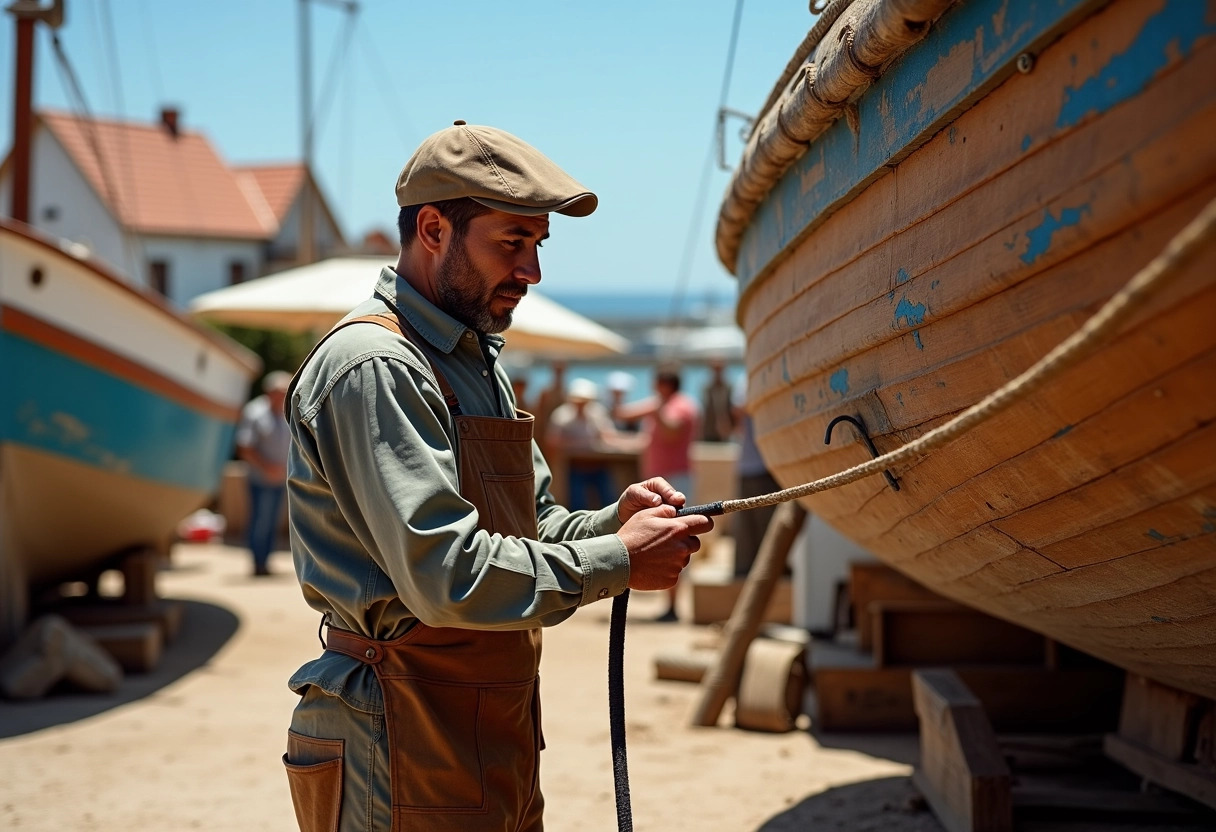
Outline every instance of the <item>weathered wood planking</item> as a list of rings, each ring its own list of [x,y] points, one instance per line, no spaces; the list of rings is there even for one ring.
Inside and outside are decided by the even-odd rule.
[[[750,275],[738,316],[748,335],[749,394],[761,448],[779,481],[788,486],[825,476],[869,458],[863,446],[845,430],[826,448],[822,429],[837,414],[862,414],[880,450],[893,449],[956,414],[1029,366],[1074,330],[1216,193],[1216,3],[1118,1],[1086,19],[1039,55],[1034,72],[1007,81],[851,200],[824,201],[819,178],[834,175],[812,160],[796,165],[757,223],[786,222],[745,238],[745,246],[811,233]],[[1208,250],[1099,352],[952,445],[895,471],[902,489],[896,493],[877,477],[806,499],[807,506],[908,575],[943,594],[1179,688],[1216,696],[1216,327],[1216,250]],[[886,142],[863,117],[856,153]],[[989,14],[997,4],[976,3],[966,14]],[[775,210],[793,198],[806,202],[795,211]]]
[[[1093,211],[1083,193],[1057,205],[1065,194],[1108,168],[1124,164],[1124,156],[1172,133],[1181,122],[1193,119],[1216,98],[1208,79],[1216,72],[1216,48],[1198,48],[1193,59],[1157,79],[1146,96],[1135,99],[1101,118],[1006,160],[1008,165],[995,176],[984,165],[963,191],[942,195],[934,187],[944,169],[967,168],[973,156],[951,159],[937,145],[959,149],[970,134],[979,145],[996,119],[1018,121],[1025,114],[991,113],[1000,104],[987,99],[901,165],[894,173],[830,219],[811,247],[799,251],[773,276],[774,292],[746,299],[744,328],[749,332],[749,363],[756,383],[752,398],[759,399],[779,388],[787,373],[797,376],[849,358],[842,350],[824,350],[813,341],[860,349],[871,344],[857,344],[858,336],[878,342],[912,331],[908,317],[934,317],[956,311],[1072,254],[1079,246],[1069,235],[1069,218]],[[1017,85],[1045,77],[1037,73],[1008,83],[990,97],[1016,100],[1034,113],[1044,109],[1039,90],[1023,90]],[[912,202],[916,221],[887,216],[868,196],[878,190],[882,202],[897,206]],[[1151,194],[1136,193],[1132,201],[1109,200],[1106,211],[1146,211]],[[993,236],[1004,248],[957,263],[959,255]],[[876,320],[853,327],[838,319],[866,308]],[[904,316],[895,314],[903,297],[909,298]],[[1203,159],[1186,159],[1186,163],[1204,170]],[[805,340],[804,355],[793,353]],[[1153,183],[1157,192],[1169,183]],[[842,326],[846,335],[831,337]]]
[[[987,90],[1011,74],[1018,53],[1027,48],[1041,59],[1042,46],[1078,22],[1076,18],[1102,3],[1062,0],[1026,3],[968,2],[957,5],[939,21],[925,41],[901,58],[860,99],[855,129],[843,120],[830,128],[782,178],[759,210],[743,240],[736,272],[746,293],[753,291],[780,257],[802,242],[818,223],[917,148]],[[1120,43],[1118,22],[1112,24],[1108,9],[1074,27],[1088,36],[1078,42],[1067,67],[1047,67],[1058,77],[1071,81],[1049,98],[1060,105],[1046,126],[1046,135],[1085,121],[1140,93],[1146,81],[1180,57],[1186,58],[1197,41],[1216,32],[1216,21],[1203,3],[1188,0],[1128,1],[1114,6],[1121,15],[1131,6],[1144,10],[1127,31],[1131,37]],[[1020,150],[1028,150],[1040,137],[1033,129],[1012,134]],[[1084,61],[1092,50],[1100,64],[1090,73]]]

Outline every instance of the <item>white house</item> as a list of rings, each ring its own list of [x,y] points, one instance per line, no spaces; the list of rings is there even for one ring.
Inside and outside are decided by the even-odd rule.
[[[32,142],[30,224],[44,232],[81,243],[133,282],[155,288],[179,306],[201,293],[244,281],[297,262],[301,194],[310,194],[314,208],[314,256],[319,259],[347,249],[340,229],[318,185],[301,164],[231,166],[222,159],[202,133],[181,129],[179,111],[165,108],[156,124],[80,118],[71,114],[48,111],[36,113]],[[0,205],[10,205],[12,155],[0,167]]]

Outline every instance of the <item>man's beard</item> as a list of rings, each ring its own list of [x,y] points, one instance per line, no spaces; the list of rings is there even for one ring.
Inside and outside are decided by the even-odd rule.
[[[473,330],[485,333],[502,333],[512,324],[513,308],[508,308],[503,315],[494,315],[491,310],[491,304],[496,294],[504,294],[522,298],[527,290],[527,284],[516,280],[514,286],[495,284],[472,264],[463,240],[456,240],[449,250],[446,257],[439,265],[436,276],[437,289],[441,307],[454,318]]]

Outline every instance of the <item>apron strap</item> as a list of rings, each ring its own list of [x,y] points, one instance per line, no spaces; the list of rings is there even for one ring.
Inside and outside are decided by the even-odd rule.
[[[361,322],[373,323],[388,329],[405,338],[421,350],[416,331],[410,326],[402,321],[398,315],[391,313],[376,313],[350,319],[341,325],[346,325]],[[435,377],[444,400],[453,416],[462,415],[461,407],[458,399],[446,377],[433,362],[427,362]]]

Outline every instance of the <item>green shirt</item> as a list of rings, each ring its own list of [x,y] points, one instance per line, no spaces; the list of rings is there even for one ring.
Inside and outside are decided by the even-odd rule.
[[[452,386],[466,416],[513,416],[515,404],[509,380],[497,360],[505,339],[472,331],[430,303],[389,267],[382,270],[375,295],[347,317],[387,312],[393,306],[421,337],[421,349],[386,328],[368,323],[345,327],[329,337],[299,371],[288,404],[292,444],[288,466],[288,500],[292,555],[307,604],[327,615],[329,624],[379,639],[396,639],[419,620],[431,626],[479,629],[521,629],[553,625],[569,617],[578,606],[622,593],[629,579],[628,553],[614,532],[620,527],[615,504],[597,512],[571,512],[556,504],[549,491],[551,473],[534,441],[538,540],[505,537],[477,529],[477,510],[460,496],[453,423],[430,366],[438,367]],[[379,688],[369,667],[346,656],[326,652],[300,669],[289,683],[295,691],[313,683],[362,710],[381,711]]]

